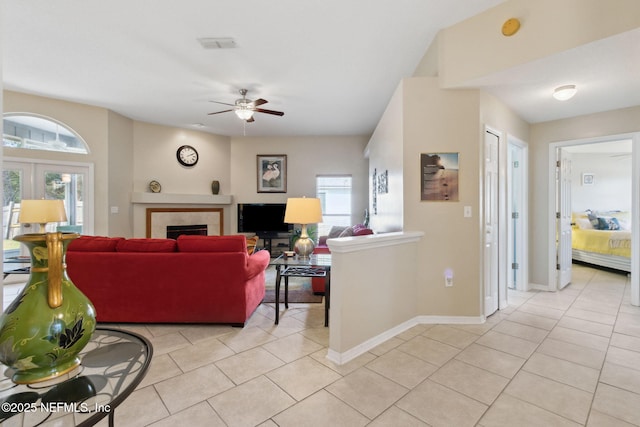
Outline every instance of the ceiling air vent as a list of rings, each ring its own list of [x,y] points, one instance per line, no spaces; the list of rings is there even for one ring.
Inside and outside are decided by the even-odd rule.
[[[204,49],[223,49],[236,48],[237,46],[235,40],[232,38],[226,37],[228,38],[222,38],[218,37],[216,38],[201,38],[197,39],[198,41]]]

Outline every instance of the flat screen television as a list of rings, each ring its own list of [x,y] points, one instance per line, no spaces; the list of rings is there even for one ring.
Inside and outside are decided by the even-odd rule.
[[[293,224],[288,224],[284,222],[284,217],[286,208],[286,204],[266,203],[245,203],[243,204],[238,204],[238,232],[249,233],[255,233],[259,236],[275,236],[281,233],[288,233],[293,230]]]

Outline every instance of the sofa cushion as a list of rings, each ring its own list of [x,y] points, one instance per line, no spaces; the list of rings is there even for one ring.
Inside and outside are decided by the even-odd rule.
[[[125,240],[123,237],[113,237],[115,238],[100,236],[95,236],[83,235],[69,243],[68,250],[71,251],[98,252],[112,252],[116,251],[116,247],[119,242]]]
[[[118,242],[116,249],[117,252],[176,252],[176,241],[173,239],[141,238],[134,238],[132,239],[128,239]]]
[[[180,235],[177,240],[177,244],[179,252],[236,252],[247,251],[246,239],[244,235],[212,236],[190,235]]]

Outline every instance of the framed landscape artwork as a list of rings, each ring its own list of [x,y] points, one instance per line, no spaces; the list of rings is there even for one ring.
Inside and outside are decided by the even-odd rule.
[[[422,153],[420,159],[421,175],[421,201],[459,201],[459,153]]]
[[[287,155],[257,155],[257,193],[286,193],[287,189]]]

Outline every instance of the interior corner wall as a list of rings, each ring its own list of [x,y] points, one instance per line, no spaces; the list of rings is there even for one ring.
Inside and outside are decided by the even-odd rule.
[[[133,137],[133,120],[109,110],[108,119],[108,174],[109,178],[108,201],[108,236],[133,237],[133,212],[131,204],[131,197],[133,177],[133,148],[134,144]]]
[[[109,114],[107,109],[81,104],[11,91],[4,91],[4,112],[20,112],[36,114],[51,118],[63,123],[78,133],[86,142],[90,151],[87,155],[49,151],[29,150],[28,157],[35,159],[42,159],[50,161],[91,163],[94,165],[94,228],[93,233],[99,235],[107,235],[109,231],[109,218],[108,214],[109,198],[109,177],[108,128]],[[25,157],[25,150],[5,148],[4,153],[5,157]]]
[[[404,80],[403,89],[404,223],[404,231],[424,231],[425,235],[418,244],[417,298],[418,310],[423,315],[454,316],[481,316],[481,224],[479,214],[480,201],[481,151],[480,96],[478,90],[440,90],[438,79],[429,77],[416,77]],[[459,201],[421,201],[421,185],[420,154],[425,153],[453,153],[459,153]],[[450,269],[454,274],[454,286],[444,287],[444,273]],[[466,219],[463,215],[464,206],[472,206],[472,217]]]
[[[316,197],[316,175],[327,175],[348,174],[352,176],[352,223],[363,223],[364,211],[367,207],[368,199],[368,180],[367,175],[368,161],[363,154],[368,137],[364,136],[300,136],[298,137],[232,137],[231,142],[231,193],[234,197],[231,219],[231,233],[237,232],[237,218],[235,214],[237,203],[286,203],[288,197]],[[277,155],[280,154],[287,155],[287,193],[257,193],[257,155]]]
[[[403,83],[401,82],[394,93],[366,148],[369,158],[368,183],[370,221],[371,227],[377,233],[383,233],[403,230],[404,212],[404,198],[403,129]],[[373,181],[374,170],[378,178],[382,174],[387,173],[388,192],[380,193],[376,191],[376,186]]]
[[[549,188],[549,147],[551,143],[601,137],[631,133],[640,131],[640,106],[627,108],[531,125],[530,152],[530,195],[529,204],[530,244],[529,248],[530,258],[530,263],[529,267],[531,282],[547,286],[551,285],[548,278],[549,266],[548,262],[550,249],[554,243],[549,241],[548,232],[551,213],[554,208],[549,205],[549,192],[556,190]]]

